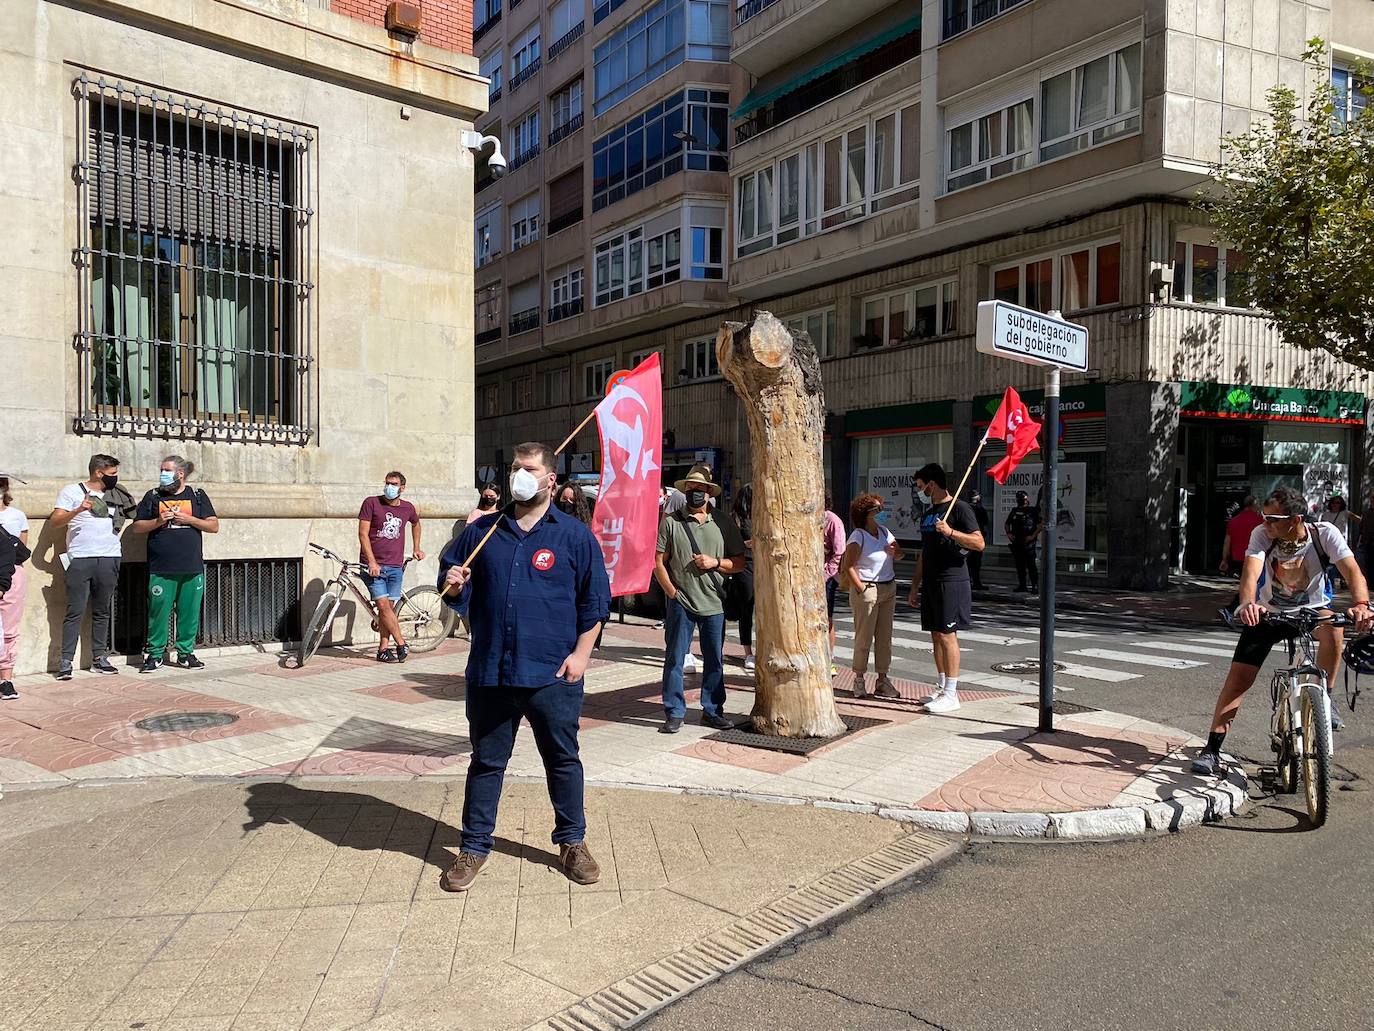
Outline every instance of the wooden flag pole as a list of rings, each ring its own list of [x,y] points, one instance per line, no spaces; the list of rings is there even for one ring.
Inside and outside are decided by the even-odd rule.
[[[989,438],[987,433],[985,432],[956,490],[951,496],[943,518],[947,521],[953,507],[964,487],[981,453]]]
[[[560,454],[588,424],[596,414],[595,406],[582,421],[555,450],[555,454]]]
[[[491,537],[492,537],[500,523],[500,515],[498,512],[498,517],[493,523],[478,545],[462,564],[459,568],[465,570],[469,569],[472,563]],[[452,584],[446,584],[441,592],[441,596],[449,595]]]

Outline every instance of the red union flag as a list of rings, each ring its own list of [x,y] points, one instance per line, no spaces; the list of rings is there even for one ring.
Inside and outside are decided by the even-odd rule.
[[[1007,447],[1006,457],[990,468],[989,473],[996,482],[1004,485],[1011,473],[1027,454],[1038,449],[1038,436],[1042,426],[1031,419],[1029,411],[1021,400],[1015,389],[1008,387],[987,431],[986,438],[1005,440]]]
[[[657,353],[629,372],[615,374],[609,381],[607,396],[596,408],[601,444],[601,476],[593,528],[602,550],[613,597],[647,591],[654,566],[659,514],[660,468],[656,455],[662,439],[662,371]]]

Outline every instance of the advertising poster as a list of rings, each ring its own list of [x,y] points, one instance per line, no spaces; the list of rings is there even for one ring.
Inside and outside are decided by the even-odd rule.
[[[923,509],[915,495],[914,475],[920,466],[904,467],[870,468],[868,472],[868,490],[883,499],[889,519],[886,525],[896,538],[911,540],[918,539],[920,535],[920,521]]]
[[[1085,543],[1086,463],[1068,462],[1058,464],[1057,548],[1083,550]],[[1025,491],[1035,505],[1040,494],[1044,470],[1041,464],[1023,464],[1012,473],[1005,485],[994,485],[995,490],[992,528],[994,545],[1008,544],[1004,531],[1006,519],[1014,507],[1017,491]]]

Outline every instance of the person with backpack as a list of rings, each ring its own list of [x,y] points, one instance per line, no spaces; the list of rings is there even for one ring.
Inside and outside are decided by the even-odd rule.
[[[16,663],[22,615],[26,597],[27,577],[24,564],[30,556],[28,545],[29,524],[25,512],[14,506],[10,488],[10,480],[21,483],[25,482],[9,473],[0,472],[0,567],[4,566],[4,558],[8,557],[13,567],[11,582],[0,591],[0,700],[13,700],[20,697],[12,682]]]
[[[680,731],[686,714],[682,659],[688,651],[694,630],[700,635],[703,669],[701,688],[702,724],[717,729],[730,729],[734,724],[722,713],[726,697],[723,670],[724,609],[727,577],[745,568],[747,549],[736,525],[730,519],[716,519],[707,502],[722,492],[705,466],[694,466],[688,476],[674,485],[685,497],[683,507],[661,519],[656,549],[655,576],[665,595],[665,652],[662,687],[665,720],[659,732],[671,735]]]
[[[193,654],[199,628],[205,583],[202,534],[219,532],[219,521],[209,496],[186,483],[195,466],[179,455],[169,455],[161,463],[158,487],[148,491],[139,503],[132,531],[148,535],[147,551],[149,576],[148,627],[145,654],[139,673],[152,673],[163,664],[169,640],[169,623],[175,612],[177,658],[171,664],[184,669],[200,669],[206,665]]]
[[[1031,505],[1026,490],[1016,491],[1016,505],[1006,519],[1004,529],[1016,569],[1018,580],[1017,593],[1038,592],[1038,573],[1036,551],[1037,542],[1044,526],[1039,507]]]

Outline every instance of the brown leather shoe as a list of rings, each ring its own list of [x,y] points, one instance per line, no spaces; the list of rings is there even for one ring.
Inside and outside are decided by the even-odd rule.
[[[560,844],[560,862],[565,875],[575,883],[586,885],[596,883],[600,877],[600,868],[584,842]]]
[[[441,876],[440,886],[446,891],[455,892],[467,891],[475,880],[488,857],[460,851],[452,867]]]

